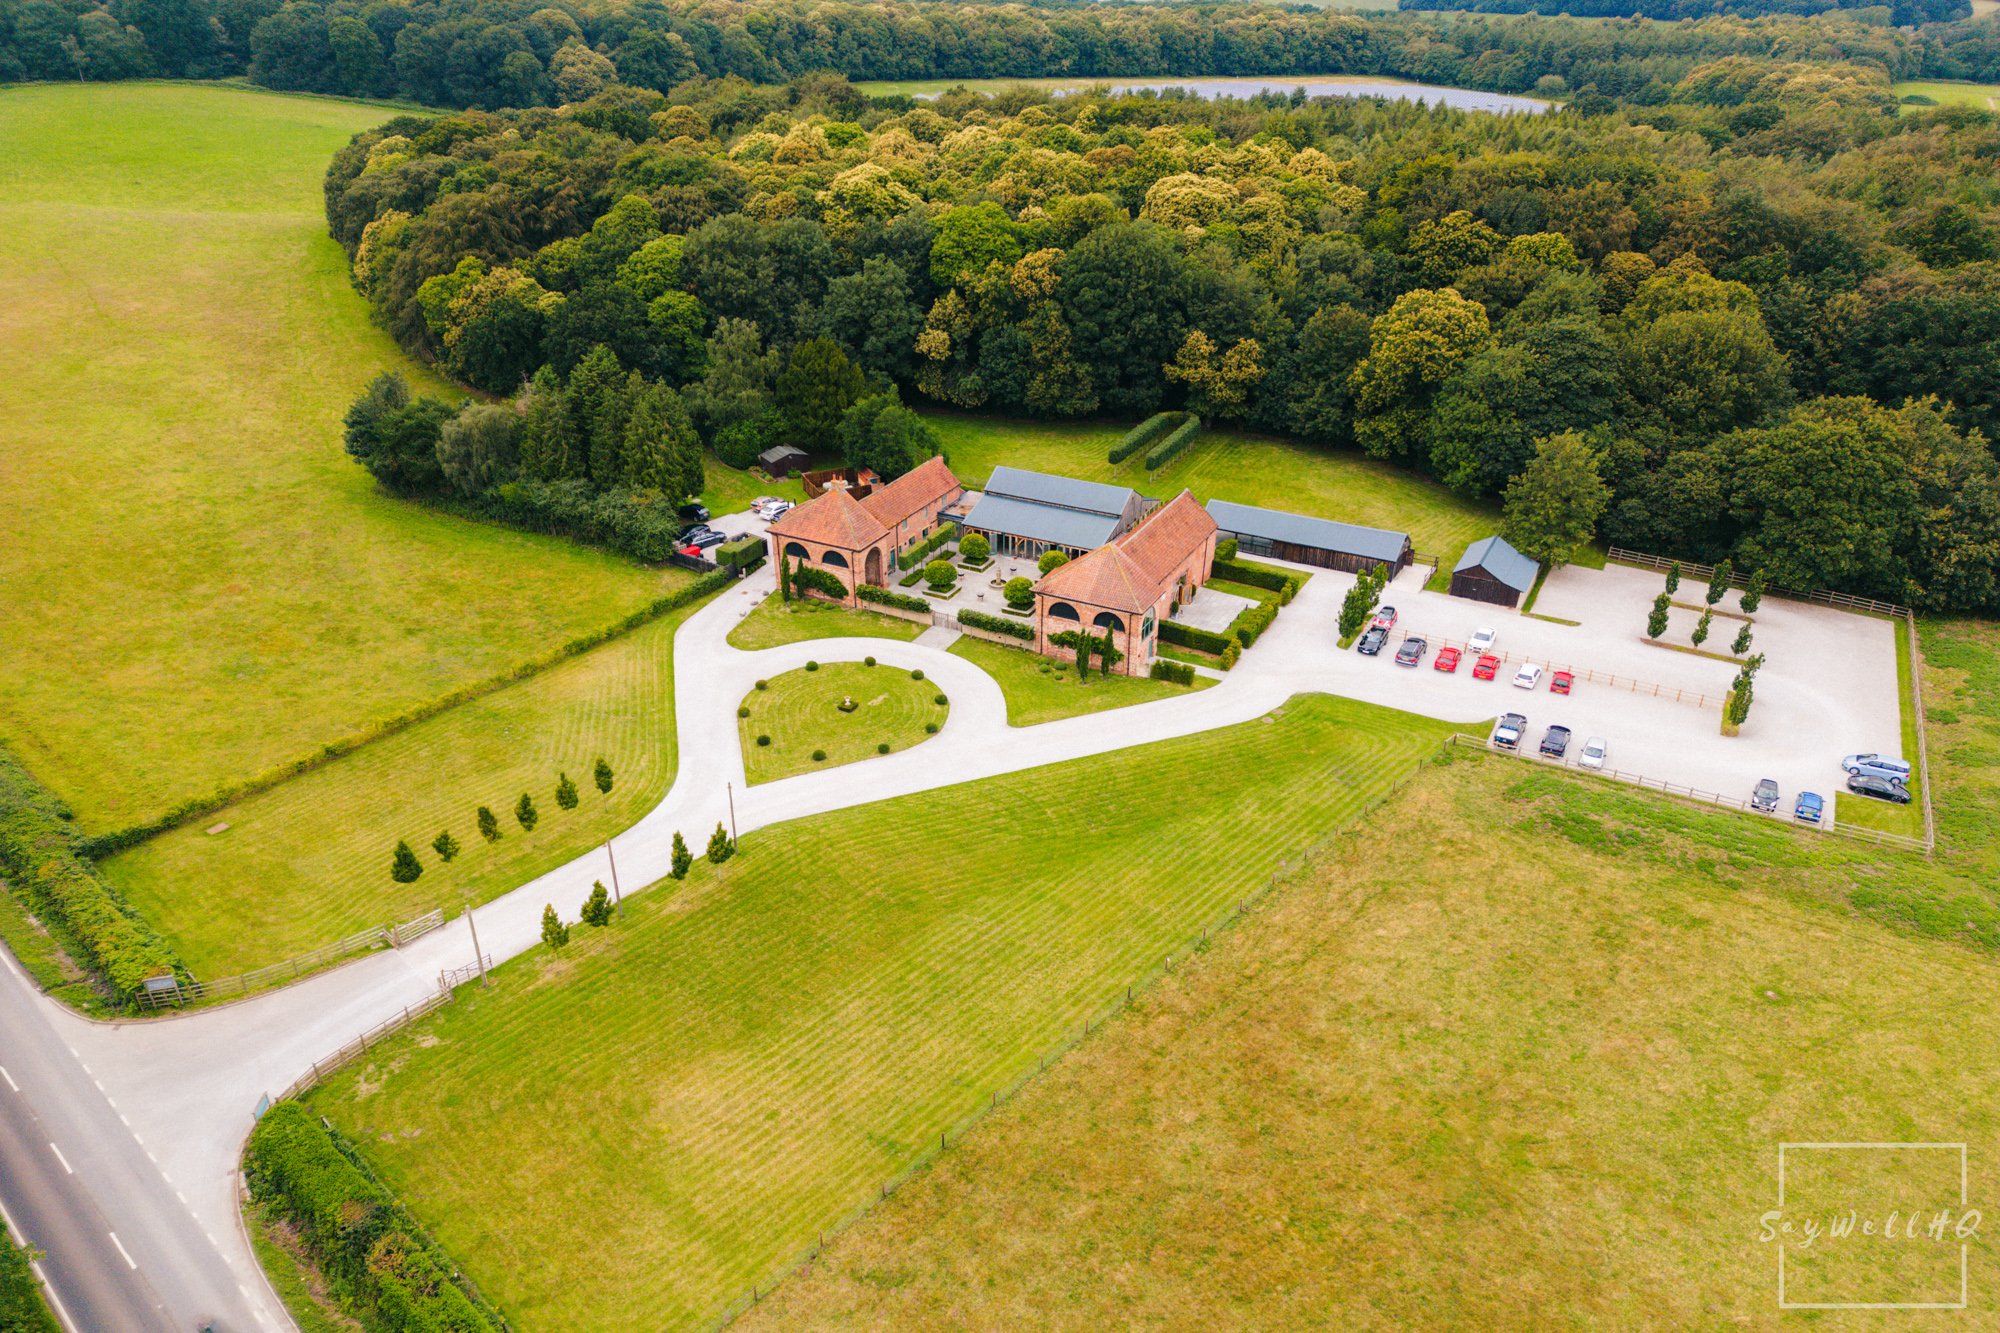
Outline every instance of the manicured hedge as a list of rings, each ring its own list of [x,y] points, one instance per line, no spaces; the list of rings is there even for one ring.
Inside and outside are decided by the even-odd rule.
[[[4,1221],[0,1221],[0,1333],[62,1333],[62,1329],[47,1306],[26,1255],[8,1235]]]
[[[809,590],[820,593],[833,600],[844,601],[848,595],[848,589],[840,579],[823,568],[807,565],[793,567],[791,574],[791,581],[795,594]]]
[[[1229,648],[1236,645],[1236,640],[1228,636],[1200,629],[1178,621],[1166,620],[1158,625],[1158,635],[1161,642],[1219,655]]]
[[[1179,456],[1198,435],[1202,427],[1199,419],[1190,413],[1176,429],[1147,453],[1144,462],[1147,471],[1157,470]]]
[[[766,554],[767,544],[764,538],[752,535],[714,547],[713,557],[718,566],[734,571],[742,572],[754,569]]]
[[[401,1333],[497,1333],[497,1326],[456,1283],[425,1239],[418,1235],[387,1193],[343,1153],[321,1121],[301,1103],[286,1101],[271,1107],[253,1129],[245,1165],[253,1194],[298,1226],[302,1243],[334,1291],[357,1307],[369,1329]]]
[[[1300,577],[1290,572],[1263,565],[1221,558],[1219,554],[1212,566],[1211,577],[1278,592],[1280,605],[1288,604],[1304,581]]]
[[[1150,675],[1154,679],[1186,686],[1193,683],[1195,675],[1192,665],[1165,659],[1156,659],[1152,665]]]
[[[63,941],[78,963],[94,970],[121,997],[130,997],[148,977],[174,973],[180,965],[173,951],[123,903],[114,890],[78,854],[75,833],[61,814],[62,807],[4,752],[0,752],[0,871],[32,912]]]
[[[869,602],[915,612],[927,612],[931,609],[928,601],[922,597],[899,593],[869,584],[862,584],[857,589],[857,594],[862,601]]]
[[[1115,466],[1149,446],[1186,417],[1185,413],[1169,411],[1157,413],[1131,429],[1109,450],[1108,461]]]
[[[956,524],[947,522],[941,525],[927,537],[907,548],[897,555],[897,568],[906,570],[920,569],[929,554],[957,536],[959,531]]]
[[[1258,637],[1274,623],[1278,613],[1278,604],[1274,601],[1267,601],[1244,609],[1230,625],[1230,634],[1246,649],[1254,645]]]
[[[1032,642],[1035,636],[1034,628],[1026,622],[968,609],[960,611],[958,617],[961,624],[985,631]]]

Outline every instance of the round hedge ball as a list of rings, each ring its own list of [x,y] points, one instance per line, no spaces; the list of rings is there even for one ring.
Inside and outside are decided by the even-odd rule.
[[[738,715],[740,719],[746,719],[751,716],[750,709],[746,706],[740,706],[738,710]]]
[[[868,667],[873,667],[877,665],[877,659],[872,655],[864,658],[864,665]]]
[[[805,669],[809,672],[816,672],[819,668],[819,664],[815,661],[808,661],[805,665]]]
[[[755,689],[759,691],[763,691],[768,689],[768,680],[759,679],[755,683]]]
[[[885,755],[889,753],[891,748],[887,742],[878,744],[877,753],[881,755]]]
[[[936,734],[939,729],[938,724],[934,723],[928,723],[925,728],[926,734]]]
[[[920,669],[916,669],[911,671],[911,679],[919,681],[924,679],[924,672]]]
[[[767,734],[760,734],[756,739],[756,744],[761,747],[766,747],[770,745],[771,741],[771,737]]]
[[[822,749],[813,751],[812,757],[815,762],[823,762],[826,758],[826,752]]]
[[[934,704],[938,706],[945,706],[948,702],[948,698],[944,693],[939,693],[934,696]]]

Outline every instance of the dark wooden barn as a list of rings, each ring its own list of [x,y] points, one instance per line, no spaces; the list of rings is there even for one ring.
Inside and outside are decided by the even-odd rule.
[[[1235,537],[1240,552],[1359,574],[1380,564],[1388,569],[1392,577],[1409,564],[1415,555],[1409,535],[1213,499],[1205,506],[1224,537]]]
[[[1454,568],[1449,589],[1451,595],[1509,607],[1517,607],[1522,597],[1532,589],[1540,571],[1539,565],[1496,534],[1472,544]]]

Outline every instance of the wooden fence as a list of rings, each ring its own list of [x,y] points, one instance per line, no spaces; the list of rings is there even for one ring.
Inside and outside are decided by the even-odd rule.
[[[1524,665],[1541,665],[1547,673],[1566,672],[1575,680],[1597,684],[1611,689],[1622,688],[1640,696],[1661,698],[1702,708],[1723,706],[1724,696],[1708,696],[1704,692],[1639,680],[1633,677],[1621,677],[1589,668],[1524,657],[1518,660]],[[1478,660],[1467,644],[1446,639],[1436,641],[1435,648],[1458,648],[1461,653],[1460,670],[1470,671]],[[1503,668],[1517,661],[1509,652],[1489,648],[1488,653],[1497,658]],[[1428,638],[1422,635],[1413,635],[1405,631],[1394,641],[1399,645],[1411,637]]]
[[[1894,603],[1827,590],[1801,591],[1772,586],[1765,589],[1765,596],[1829,606],[1833,608],[1901,618],[1911,615],[1910,609]],[[1606,554],[1609,560],[1631,566],[1664,572],[1678,563],[1683,574],[1694,580],[1704,582],[1712,578],[1715,567],[1687,561],[1675,561],[1667,558],[1611,546]],[[1733,574],[1731,581],[1733,587],[1747,587],[1747,576],[1740,571]]]
[[[292,959],[244,974],[205,982],[191,978],[158,990],[141,990],[139,998],[143,1008],[158,1009],[235,996],[298,979],[334,961],[383,947],[400,948],[442,926],[444,918],[442,909],[435,909],[404,924],[372,927]]]
[[[441,992],[451,992],[458,986],[492,969],[493,965],[490,955],[484,955],[477,961],[457,968],[442,970],[439,975],[439,988]]]
[[[319,1084],[324,1078],[365,1055],[372,1046],[453,1000],[454,991],[441,990],[368,1029],[357,1038],[325,1057],[313,1062],[310,1068],[271,1100],[278,1102],[297,1098]]]

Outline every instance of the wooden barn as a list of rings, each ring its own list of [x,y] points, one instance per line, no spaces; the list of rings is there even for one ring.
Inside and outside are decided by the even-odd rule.
[[[1385,565],[1392,578],[1414,559],[1413,545],[1409,534],[1365,527],[1213,499],[1205,506],[1223,535],[1236,538],[1239,552],[1354,573]]]
[[[1517,607],[1522,597],[1532,589],[1540,571],[1539,565],[1521,553],[1498,534],[1471,544],[1454,568],[1449,589],[1451,595],[1509,607]]]

